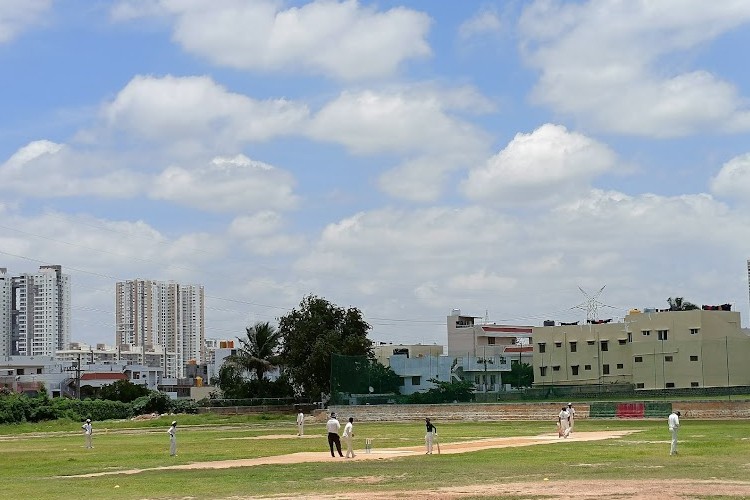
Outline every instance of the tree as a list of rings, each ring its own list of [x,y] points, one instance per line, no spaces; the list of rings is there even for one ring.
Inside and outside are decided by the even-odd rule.
[[[525,387],[532,387],[534,378],[533,371],[533,367],[527,363],[522,363],[515,361],[511,363],[511,369],[507,377],[503,375],[503,380],[511,384],[511,386],[516,388]]]
[[[102,386],[99,392],[99,397],[102,399],[116,401],[120,401],[124,403],[129,403],[142,396],[148,395],[150,391],[147,387],[134,384],[128,380],[119,380],[111,384]]]
[[[274,369],[278,365],[281,333],[267,322],[263,323],[259,322],[251,327],[246,327],[246,338],[238,338],[241,346],[237,354],[229,357],[227,361],[236,365],[259,381],[266,380],[265,374]]]
[[[698,306],[688,301],[686,301],[681,297],[674,297],[676,298],[668,297],[667,301],[669,305],[669,311],[678,311],[695,310],[700,308]]]
[[[447,382],[434,379],[427,380],[437,385],[423,393],[415,393],[409,396],[409,402],[417,404],[433,404],[457,402],[467,402],[472,400],[475,387],[471,381],[465,380],[452,380]]]
[[[279,330],[282,340],[281,361],[295,388],[310,398],[317,398],[322,394],[330,394],[331,354],[362,355],[372,358],[372,343],[366,336],[371,327],[363,318],[362,313],[356,308],[344,309],[312,294],[302,299],[298,307],[279,319]]]

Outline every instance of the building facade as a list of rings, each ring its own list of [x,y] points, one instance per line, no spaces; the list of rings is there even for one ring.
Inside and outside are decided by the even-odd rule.
[[[431,356],[442,356],[444,353],[444,346],[440,345],[404,344],[396,344],[381,342],[377,345],[373,346],[373,353],[376,360],[386,367],[390,366],[390,358],[393,356],[402,355],[409,359],[426,357]]]
[[[597,385],[621,383],[631,384],[637,389],[657,389],[734,386],[750,385],[750,365],[746,361],[750,355],[750,338],[740,329],[740,314],[730,310],[698,310],[643,312],[632,309],[622,323],[578,324],[564,324],[533,328],[534,351],[533,362],[535,386],[556,386]]]
[[[493,323],[477,321],[478,317],[462,315],[460,310],[454,309],[447,319],[448,356],[456,361],[456,371],[462,379],[473,381],[477,392],[497,392],[507,388],[502,379],[502,373],[510,371],[512,363],[532,363],[532,354],[533,348],[530,343],[534,327],[517,325],[500,325]]]
[[[0,358],[6,358],[12,354],[11,345],[12,347],[12,322],[11,318],[12,314],[12,279],[8,274],[6,268],[0,268]]]
[[[116,317],[116,343],[122,351],[142,352],[144,356],[149,349],[161,348],[165,352],[175,353],[174,368],[169,369],[171,376],[184,377],[186,363],[203,363],[205,356],[204,339],[205,335],[204,290],[202,285],[186,285],[173,282],[164,282],[138,279],[116,283],[115,313]]]
[[[0,354],[7,356],[15,355],[26,356],[54,356],[57,351],[65,348],[70,341],[71,335],[70,282],[69,276],[62,273],[61,266],[57,265],[41,266],[38,272],[9,277],[6,268],[0,268]]]

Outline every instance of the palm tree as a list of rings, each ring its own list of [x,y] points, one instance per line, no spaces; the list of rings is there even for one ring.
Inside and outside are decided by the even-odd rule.
[[[686,301],[681,297],[677,297],[673,298],[671,297],[667,299],[669,306],[669,311],[682,311],[698,309],[698,306],[688,301]]]
[[[228,361],[245,371],[255,376],[257,380],[261,381],[265,379],[265,374],[276,367],[278,362],[278,352],[280,345],[281,333],[267,322],[263,323],[259,322],[252,326],[246,327],[246,338],[238,338],[241,346],[237,354],[230,357]]]

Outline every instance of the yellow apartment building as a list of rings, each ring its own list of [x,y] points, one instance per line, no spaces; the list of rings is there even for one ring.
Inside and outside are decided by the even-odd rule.
[[[569,386],[623,383],[632,384],[638,389],[745,386],[750,384],[750,338],[741,331],[739,312],[699,309],[686,311],[641,312],[633,309],[621,323],[579,324],[560,324],[533,328],[533,362],[535,386]]]

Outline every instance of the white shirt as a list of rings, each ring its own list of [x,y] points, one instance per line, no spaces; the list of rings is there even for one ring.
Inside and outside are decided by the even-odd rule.
[[[573,418],[575,415],[575,409],[571,406],[572,407],[568,407],[568,412],[570,417]]]
[[[176,428],[175,426],[171,426],[167,431],[170,436],[170,438],[175,438]]]
[[[333,418],[330,418],[326,424],[327,430],[330,433],[338,433],[340,429],[340,424],[337,419]]]
[[[562,425],[567,425],[568,423],[568,419],[570,415],[567,410],[561,410],[558,416],[559,416],[560,421],[565,423]]]
[[[343,435],[345,437],[351,437],[353,434],[353,424],[350,422],[348,422],[345,427]]]
[[[668,423],[670,431],[671,430],[678,428],[680,427],[679,419],[678,415],[675,413],[671,413],[668,418]]]
[[[304,413],[300,412],[297,416],[297,424],[302,424],[304,421]]]
[[[92,433],[92,427],[91,423],[84,423],[82,427],[84,430],[84,434],[89,435]]]

